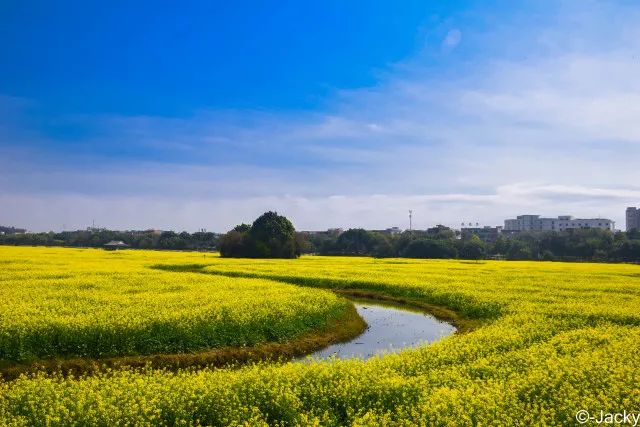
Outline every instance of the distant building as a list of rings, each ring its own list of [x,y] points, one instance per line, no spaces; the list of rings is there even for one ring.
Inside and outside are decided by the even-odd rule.
[[[397,234],[401,234],[403,230],[402,230],[398,227],[389,227],[391,228],[387,228],[385,231],[386,234],[396,235]]]
[[[123,249],[129,247],[129,245],[128,245],[122,241],[118,241],[112,240],[104,245],[105,250],[114,250]]]
[[[9,235],[12,234],[22,234],[26,233],[27,229],[16,228],[12,226],[10,227],[4,226],[0,226],[0,233]]]
[[[463,227],[461,230],[461,238],[464,240],[468,239],[475,235],[481,240],[486,243],[495,243],[502,233],[502,228],[504,227],[498,226],[494,227],[488,226],[482,227]]]
[[[626,231],[640,230],[640,208],[632,207],[628,207],[626,210]]]
[[[504,231],[508,233],[527,231],[562,231],[572,229],[604,229],[613,231],[615,224],[613,220],[601,218],[582,219],[569,216],[559,216],[556,218],[542,218],[538,215],[521,215],[513,219],[509,219],[505,220]]]

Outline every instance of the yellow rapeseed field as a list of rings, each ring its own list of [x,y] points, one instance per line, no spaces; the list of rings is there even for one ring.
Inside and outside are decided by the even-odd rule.
[[[241,279],[252,278],[285,282],[301,291],[310,287],[359,290],[448,307],[481,324],[473,332],[451,336],[433,344],[369,360],[323,361],[312,363],[257,364],[241,368],[168,371],[148,369],[111,371],[77,378],[40,374],[0,383],[0,423],[11,425],[377,425],[575,425],[577,411],[586,410],[596,420],[609,414],[640,414],[640,266],[631,265],[579,264],[537,262],[482,262],[427,260],[304,257],[298,260],[252,260],[204,258],[201,254],[127,251],[115,254],[90,251],[0,248],[3,287],[29,288],[29,274],[52,274],[41,278],[40,289],[67,273],[72,284],[92,272],[108,275],[123,268],[125,276],[138,274],[163,281],[165,287],[173,276],[176,282],[229,279],[244,291]],[[12,297],[12,304],[2,303],[3,320],[7,309],[20,312],[29,301]],[[33,311],[32,316],[46,318],[50,313]],[[207,288],[199,288],[205,301]],[[226,297],[235,304],[233,292]],[[22,273],[23,280],[11,279]]]
[[[23,248],[0,247],[0,362],[23,361],[64,356],[95,357],[184,352],[230,346],[248,346],[271,341],[285,341],[326,324],[327,320],[338,317],[347,304],[330,292],[312,290],[261,279],[243,279],[188,273],[165,272],[144,267],[152,261],[176,255],[142,251],[108,252],[96,250]]]

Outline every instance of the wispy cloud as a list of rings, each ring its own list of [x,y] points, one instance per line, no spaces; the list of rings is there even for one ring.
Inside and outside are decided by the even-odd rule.
[[[442,43],[443,49],[450,50],[454,48],[461,42],[462,38],[462,32],[458,29],[449,30]]]
[[[395,65],[375,87],[338,91],[322,110],[295,112],[232,111],[200,111],[189,117],[66,116],[57,118],[58,123],[74,123],[91,130],[69,145],[74,151],[58,153],[55,134],[40,127],[25,110],[38,107],[12,98],[0,98],[0,145],[3,149],[0,180],[0,221],[37,228],[57,227],[63,223],[81,224],[103,214],[101,223],[114,227],[210,228],[222,231],[240,220],[247,221],[264,209],[278,209],[292,216],[300,228],[362,225],[376,228],[403,224],[408,208],[414,209],[420,227],[439,222],[454,226],[462,221],[499,224],[506,217],[521,213],[603,215],[621,221],[626,204],[640,204],[640,80],[640,33],[636,27],[637,11],[589,3],[590,7],[560,15],[554,24],[544,28],[502,27],[489,36],[452,28],[442,41],[442,48],[461,50],[482,40],[499,40],[504,53],[473,60],[473,68],[452,75],[434,73],[428,51]],[[607,39],[602,41],[602,27],[606,27]]]
[[[499,223],[505,218],[526,212],[545,215],[574,214],[579,213],[585,216],[613,216],[612,204],[624,205],[627,201],[640,198],[640,190],[611,189],[555,186],[520,183],[497,188],[485,194],[464,193],[425,194],[421,195],[389,194],[313,196],[292,195],[235,197],[231,196],[202,197],[178,196],[174,194],[158,195],[140,193],[135,195],[109,194],[96,195],[71,193],[53,194],[0,194],[0,204],[4,207],[3,220],[11,224],[29,223],[34,230],[83,228],[95,220],[98,225],[117,228],[197,229],[202,228],[224,231],[241,222],[249,222],[266,210],[276,210],[289,216],[298,229],[324,229],[335,226],[376,228],[392,226],[407,227],[407,206],[414,209],[414,227],[424,228],[440,223],[458,227],[461,222],[480,223],[484,225]]]

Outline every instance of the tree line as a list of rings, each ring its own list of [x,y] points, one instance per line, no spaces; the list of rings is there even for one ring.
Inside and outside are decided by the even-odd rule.
[[[294,258],[302,254],[314,254],[330,256],[355,256],[463,259],[474,260],[492,258],[515,260],[584,261],[607,262],[640,262],[640,231],[623,232],[595,229],[579,229],[562,231],[528,232],[501,236],[493,243],[484,242],[474,235],[459,238],[455,231],[445,226],[438,226],[425,231],[417,230],[390,234],[355,228],[343,232],[307,233],[296,232],[292,223],[285,217],[273,212],[266,212],[250,224],[240,224],[224,235],[207,232],[196,233],[165,231],[123,231],[97,230],[38,233],[16,233],[0,235],[0,244],[93,247],[102,247],[111,240],[122,241],[132,248],[183,250],[219,250],[222,257],[267,258]]]
[[[214,250],[218,248],[219,235],[211,232],[201,232],[189,233],[185,231],[178,233],[171,231],[158,232],[153,230],[143,231],[82,230],[75,231],[32,233],[17,233],[0,235],[0,244],[12,245],[46,246],[101,247],[112,240],[121,241],[133,248],[144,249],[187,250]]]
[[[495,243],[484,242],[474,235],[467,238],[458,238],[453,230],[441,226],[427,231],[408,231],[395,235],[359,229],[351,229],[339,234],[311,234],[306,236],[308,243],[302,246],[304,253],[316,253],[320,255],[352,255],[382,257],[483,259],[492,258],[515,260],[585,261],[608,262],[640,262],[640,232],[614,232],[597,229],[580,229],[557,232],[527,232],[500,236]]]

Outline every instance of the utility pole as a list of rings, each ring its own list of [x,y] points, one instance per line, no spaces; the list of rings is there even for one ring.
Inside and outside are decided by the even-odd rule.
[[[409,211],[409,230],[411,233],[412,229],[412,212],[414,211],[410,210]]]

